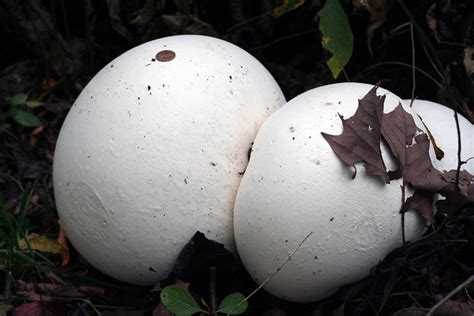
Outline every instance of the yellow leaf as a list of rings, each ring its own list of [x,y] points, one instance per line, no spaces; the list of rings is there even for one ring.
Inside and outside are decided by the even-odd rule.
[[[305,0],[279,0],[273,10],[273,14],[275,17],[279,17],[288,12],[294,10],[304,4]]]
[[[330,42],[331,38],[328,36],[323,36],[322,39],[322,43],[324,44],[328,44]]]
[[[31,249],[37,251],[54,254],[60,254],[61,249],[61,245],[59,244],[57,240],[48,238],[49,237],[44,236],[34,233],[27,235],[28,242],[24,239],[19,241],[19,248],[24,250],[28,248],[29,243]]]

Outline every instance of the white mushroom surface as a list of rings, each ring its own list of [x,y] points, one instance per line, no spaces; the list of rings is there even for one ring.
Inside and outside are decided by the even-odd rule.
[[[57,144],[54,163],[54,186],[58,212],[67,236],[74,246],[87,261],[103,272],[122,281],[142,285],[153,285],[168,274],[179,252],[196,231],[201,231],[209,238],[225,244],[228,249],[234,249],[232,214],[235,197],[243,172],[247,166],[249,150],[259,128],[265,119],[285,102],[282,92],[270,73],[250,54],[230,43],[210,37],[190,35],[181,35],[154,40],[129,50],[105,66],[86,86],[72,107],[61,130]]]
[[[431,101],[415,99],[413,103],[412,108],[415,113],[420,116],[432,135],[438,147],[443,150],[444,156],[441,160],[437,160],[433,146],[430,146],[430,154],[434,167],[441,171],[445,170],[447,171],[457,169],[458,161],[458,136],[454,114],[454,111],[446,106]],[[474,175],[474,158],[468,159],[474,156],[474,125],[459,113],[458,118],[460,128],[461,144],[461,160],[468,162],[460,167],[462,171],[464,169]],[[404,104],[409,106],[412,100],[403,100]],[[422,125],[419,127],[427,133],[426,127]]]
[[[368,275],[370,270],[391,251],[402,244],[402,230],[400,210],[402,201],[400,181],[393,181],[387,185],[381,178],[367,175],[361,163],[356,165],[358,172],[353,181],[354,169],[344,164],[335,154],[320,132],[337,135],[343,131],[339,113],[347,119],[355,113],[359,101],[374,87],[359,83],[342,83],[315,88],[296,97],[274,113],[264,123],[257,135],[249,164],[240,186],[234,211],[234,228],[237,250],[245,266],[253,278],[260,284],[280,266],[308,234],[313,233],[301,246],[291,259],[263,288],[272,294],[288,301],[307,302],[323,299],[338,290],[340,286],[359,280]],[[424,220],[414,212],[407,212],[405,218],[406,240],[416,240],[424,231]],[[398,97],[386,90],[379,88],[376,93],[386,95],[384,113],[392,111],[401,101]],[[389,169],[393,170],[397,167],[386,147],[382,145],[382,154]]]

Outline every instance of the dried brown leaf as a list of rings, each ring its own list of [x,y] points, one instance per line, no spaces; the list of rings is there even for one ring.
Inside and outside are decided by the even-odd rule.
[[[465,302],[453,300],[447,300],[444,304],[439,307],[434,314],[436,316],[436,315],[441,316],[470,316],[474,315],[474,302],[470,302],[470,301]]]
[[[355,6],[363,6],[371,13],[370,19],[370,23],[366,31],[367,37],[367,44],[370,54],[372,54],[372,49],[371,45],[373,36],[376,30],[384,23],[386,18],[386,14],[389,8],[388,0],[359,0],[355,2]]]
[[[393,154],[397,159],[400,164],[401,171],[398,175],[402,175],[406,167],[406,154],[408,146],[412,145],[415,136],[418,129],[412,116],[404,110],[400,103],[393,111],[384,115],[382,120],[381,131],[383,137],[389,146]]]
[[[430,142],[427,135],[423,133],[415,137],[415,144],[412,146],[407,148],[406,157],[406,165],[404,175],[404,182],[411,185],[416,189],[418,189],[433,192],[437,192],[446,186],[445,182],[442,177],[443,173],[433,167],[429,154],[429,150]]]
[[[434,193],[420,190],[416,190],[414,194],[406,200],[403,206],[401,211],[404,212],[411,210],[415,210],[422,216],[431,224],[435,222],[434,218],[433,205],[433,194]]]
[[[60,248],[59,252],[61,256],[62,259],[61,266],[64,267],[69,263],[70,259],[70,254],[67,242],[67,237],[63,228],[63,227],[60,220],[59,222],[60,228],[59,235],[57,239],[57,243],[59,244]]]
[[[360,101],[355,115],[348,119],[344,119],[340,116],[343,126],[343,133],[340,135],[330,135],[325,133],[321,133],[338,157],[346,164],[352,166],[358,162],[364,162],[367,174],[372,175],[380,176],[384,179],[386,183],[389,183],[389,178],[381,154],[380,144],[381,138],[381,125],[383,114],[383,107],[385,96],[377,96],[376,91],[377,87],[373,87]]]
[[[467,198],[469,196],[469,192],[472,182],[472,175],[468,172],[464,170],[459,171],[458,185],[459,193]],[[453,193],[455,192],[456,176],[457,170],[452,170],[450,171],[446,171],[442,174],[442,178],[445,182],[445,187],[441,190],[441,194],[448,192]]]
[[[46,316],[47,312],[43,303],[38,301],[33,302],[20,305],[14,309],[13,314],[16,316]]]
[[[146,24],[150,22],[154,17],[156,13],[160,10],[162,5],[156,0],[145,0],[143,7],[140,9],[138,15],[129,23],[132,25],[139,25],[141,26]]]

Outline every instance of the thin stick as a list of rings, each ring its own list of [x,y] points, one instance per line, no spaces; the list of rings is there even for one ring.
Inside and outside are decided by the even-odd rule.
[[[402,237],[403,245],[407,244],[406,243],[405,228],[405,214],[406,210],[403,210],[402,214],[401,215],[402,233]],[[405,203],[406,194],[405,192],[406,188],[406,184],[404,182],[401,187],[402,193],[402,208],[404,207]]]
[[[217,308],[216,289],[216,268],[217,267],[214,266],[210,267],[210,295],[211,311],[211,315],[216,315]]]
[[[317,29],[313,28],[306,30],[298,33],[292,34],[275,39],[275,40],[257,47],[251,48],[248,50],[251,52],[266,48],[283,41],[294,38],[317,32]]]
[[[415,46],[414,39],[413,22],[411,22],[410,25],[411,40],[412,52],[412,88],[411,95],[410,108],[412,107],[415,96],[416,85],[416,81],[415,62]]]
[[[374,315],[379,315],[379,313],[372,302],[366,294],[362,292],[362,294],[364,298],[372,309],[374,313]]]
[[[457,165],[455,181],[455,186],[454,197],[458,196],[459,192],[459,181],[461,165],[464,163],[461,160],[461,151],[462,147],[461,136],[460,126],[459,122],[458,113],[455,107],[453,107],[455,123],[456,123],[457,139],[458,150],[457,151]],[[454,211],[455,203],[456,198],[453,198],[451,203],[449,212],[448,216],[453,215]]]
[[[442,73],[438,70],[443,68],[441,63],[435,52],[434,48],[433,47],[423,32],[422,28],[417,24],[415,19],[410,11],[406,6],[403,0],[397,0],[397,1],[402,9],[408,17],[412,22],[417,32],[429,51],[432,52],[433,56],[433,66],[438,73]],[[430,60],[431,60],[431,55],[430,57],[428,53],[427,55]]]
[[[292,256],[298,251],[303,244],[313,233],[314,232],[310,232],[299,244],[280,266],[275,270],[274,270],[272,274],[264,280],[262,284],[261,284],[244,299],[237,305],[234,307],[233,311],[237,309],[242,304],[247,301],[258,291],[269,281],[290,261]]]
[[[273,13],[270,11],[262,14],[248,19],[239,23],[238,23],[227,29],[227,32],[230,32],[242,26],[252,22],[260,19],[267,16],[271,15]]]
[[[349,77],[344,68],[343,66],[341,69],[344,75],[347,82],[350,82],[351,81]]]
[[[442,85],[433,77],[422,69],[418,67],[412,67],[414,66],[403,62],[392,61],[388,61],[386,62],[381,62],[370,66],[366,68],[366,69],[362,71],[365,72],[370,69],[375,68],[386,65],[395,65],[413,68],[425,76],[433,82],[437,87],[441,89]]]
[[[474,281],[474,275],[471,275],[469,278],[459,285],[446,296],[436,304],[430,309],[426,316],[430,316],[441,306],[445,303],[454,295],[469,284]]]
[[[13,181],[18,187],[22,192],[22,193],[26,191],[25,190],[23,186],[19,180],[9,174],[2,172],[0,172],[0,176],[6,177]]]

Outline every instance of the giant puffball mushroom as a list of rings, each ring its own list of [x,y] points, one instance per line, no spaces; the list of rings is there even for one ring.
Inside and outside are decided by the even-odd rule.
[[[447,171],[457,169],[458,161],[458,137],[455,119],[453,110],[441,104],[425,100],[421,100],[415,99],[412,105],[413,112],[420,116],[425,126],[422,125],[419,127],[427,133],[426,126],[427,127],[432,135],[437,146],[444,152],[444,156],[441,160],[437,159],[433,145],[430,146],[430,156],[434,166],[441,171],[445,170]],[[466,164],[461,165],[461,170],[465,170],[474,175],[474,158],[468,159],[474,156],[474,126],[465,118],[459,114],[458,118],[460,130],[461,142],[461,161],[467,161]],[[412,100],[403,100],[404,104],[409,106]]]
[[[236,46],[222,40],[203,36],[183,35],[158,39],[131,49],[108,64],[86,86],[72,107],[60,132],[54,159],[54,185],[58,212],[66,233],[73,245],[88,262],[106,274],[123,281],[140,285],[151,285],[166,276],[181,249],[198,229],[209,238],[225,244],[230,249],[234,249],[233,238],[232,213],[236,192],[247,163],[249,149],[260,126],[268,116],[285,102],[282,92],[270,73],[252,56]]]
[[[358,103],[374,86],[354,82],[329,85],[310,90],[296,97],[270,116],[258,132],[249,164],[240,185],[234,210],[234,230],[237,249],[243,263],[253,278],[260,284],[279,267],[308,234],[313,233],[284,266],[264,285],[264,289],[276,296],[289,301],[308,302],[322,299],[334,293],[340,286],[359,280],[368,275],[370,270],[391,251],[402,244],[401,205],[401,180],[385,184],[381,178],[367,175],[361,164],[357,164],[358,173],[353,180],[354,169],[344,164],[335,154],[320,132],[336,135],[342,133],[342,125],[338,112],[347,119],[355,113]],[[407,212],[405,218],[405,231],[407,240],[413,240],[420,236],[424,229],[424,221],[416,212]],[[384,113],[390,112],[402,101],[389,91],[379,88],[376,94],[386,96]],[[382,154],[389,169],[394,170],[396,166],[386,147],[382,146]]]

